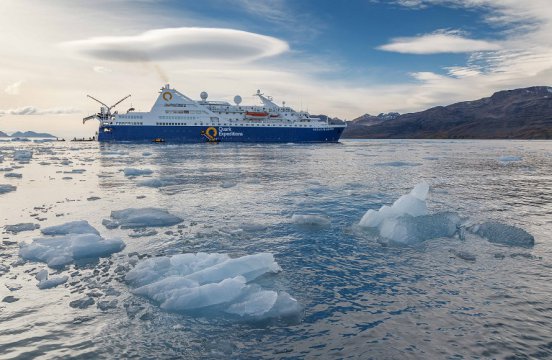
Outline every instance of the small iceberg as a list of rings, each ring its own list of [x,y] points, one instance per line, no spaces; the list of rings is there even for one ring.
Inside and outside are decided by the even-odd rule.
[[[310,227],[330,227],[331,221],[329,217],[323,215],[311,214],[292,214],[291,221],[295,224],[299,226]]]
[[[33,155],[32,151],[28,150],[15,150],[14,153],[13,158],[15,161],[24,162],[29,162]]]
[[[153,171],[149,169],[145,169],[129,168],[125,168],[123,171],[125,176],[129,177],[134,176],[149,175],[153,173]]]
[[[128,208],[123,210],[111,211],[111,220],[104,220],[103,224],[107,227],[111,228],[115,228],[119,226],[122,228],[132,228],[155,227],[171,226],[183,222],[183,219],[177,216],[170,214],[167,210],[158,208]]]
[[[94,234],[99,235],[99,232],[93,227],[85,220],[78,221],[74,221],[55,226],[46,227],[41,230],[42,234],[55,236],[56,235],[79,234]]]
[[[28,223],[19,223],[17,224],[4,226],[5,231],[8,232],[15,234],[20,233],[18,232],[31,231],[40,228],[40,224]]]
[[[59,285],[63,284],[68,281],[68,276],[64,275],[65,276],[60,276],[49,278],[48,271],[47,269],[43,269],[37,273],[35,277],[39,282],[36,286],[40,289],[48,289],[59,286]]]
[[[169,185],[171,184],[171,182],[163,179],[145,179],[147,180],[142,180],[137,182],[137,186],[142,187],[146,187],[157,188]]]
[[[126,281],[134,287],[133,293],[146,297],[159,304],[161,308],[168,311],[192,313],[202,310],[218,311],[255,319],[277,318],[298,315],[302,309],[297,301],[284,291],[266,290],[251,282],[265,274],[281,272],[281,268],[275,261],[271,253],[262,253],[235,258],[231,258],[226,254],[195,253],[160,257],[140,261],[126,276]]]
[[[24,259],[45,262],[48,266],[53,268],[60,267],[73,263],[77,260],[104,257],[120,251],[125,247],[125,243],[120,239],[105,239],[100,236],[98,232],[85,221],[77,221],[60,225],[42,229],[43,234],[52,236],[36,238],[30,243],[25,242],[20,244],[19,255]]]
[[[366,228],[372,228],[377,230],[380,236],[393,242],[405,244],[415,243],[436,238],[447,237],[451,237],[457,234],[461,223],[461,219],[456,213],[446,212],[432,214],[428,214],[426,199],[429,192],[429,186],[425,181],[415,186],[416,187],[408,194],[402,196],[394,202],[392,206],[383,206],[377,211],[371,209],[367,211],[360,221],[359,226]]]
[[[498,161],[502,164],[508,164],[508,163],[521,161],[522,159],[520,156],[508,155],[504,156],[502,156],[498,158]]]
[[[392,162],[378,163],[374,164],[374,166],[389,167],[413,167],[423,165],[419,163],[406,162],[402,161],[394,161]]]
[[[18,188],[17,187],[12,185],[6,184],[0,184],[0,195],[3,194],[14,191]]]
[[[5,174],[4,173],[4,177],[9,178],[22,178],[22,174],[18,173],[10,172]]]

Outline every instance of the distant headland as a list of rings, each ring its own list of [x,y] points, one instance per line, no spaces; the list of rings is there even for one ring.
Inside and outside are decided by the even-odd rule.
[[[39,133],[32,131],[17,131],[9,135],[7,133],[0,131],[0,137],[24,138],[55,138],[57,137],[48,133]]]

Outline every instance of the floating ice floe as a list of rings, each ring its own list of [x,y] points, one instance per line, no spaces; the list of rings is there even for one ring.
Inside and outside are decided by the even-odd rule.
[[[32,151],[28,150],[15,150],[14,153],[13,157],[15,161],[25,162],[29,161],[32,157],[33,154]]]
[[[294,224],[302,226],[321,227],[328,227],[331,225],[331,221],[328,217],[323,215],[309,214],[292,214],[291,220]]]
[[[115,228],[119,226],[122,228],[159,227],[176,225],[184,221],[183,219],[177,216],[170,214],[167,210],[158,208],[129,208],[127,209],[119,210],[111,212],[111,220],[104,220],[102,223],[109,228]]]
[[[87,171],[85,170],[87,169],[73,169],[70,171],[66,171],[62,172],[65,174],[81,174]]]
[[[85,259],[103,257],[122,250],[125,246],[124,242],[119,239],[105,239],[100,236],[98,232],[85,221],[77,221],[69,223],[42,229],[42,232],[46,235],[55,235],[48,237],[36,238],[30,243],[21,243],[19,253],[23,259],[45,262],[51,267],[61,267],[80,259]]]
[[[361,220],[359,224],[362,227],[377,229],[380,236],[389,240],[400,243],[413,243],[441,237],[451,237],[457,234],[461,223],[461,219],[456,213],[446,212],[432,214],[428,214],[426,200],[429,190],[429,186],[426,182],[422,182],[415,187],[409,194],[402,196],[394,202],[392,206],[383,206],[378,210],[368,210]]]
[[[10,232],[16,234],[20,232],[29,231],[31,231],[40,228],[40,224],[28,223],[19,223],[17,224],[4,226],[4,229],[8,232]]]
[[[145,179],[147,180],[142,180],[137,182],[137,186],[144,187],[148,187],[157,188],[162,187],[168,185],[170,185],[170,182],[162,179]]]
[[[377,163],[373,165],[377,166],[381,166],[398,167],[413,167],[423,165],[419,163],[415,163],[400,161],[392,161],[394,162]]]
[[[14,169],[10,167],[6,167],[4,168],[0,168],[0,172],[8,172],[13,170]]]
[[[220,185],[222,189],[223,188],[229,188],[233,187],[237,185],[237,182],[232,180],[226,180]]]
[[[125,176],[129,176],[127,177],[134,176],[149,175],[153,173],[153,171],[149,169],[145,169],[129,168],[125,168],[123,171]]]
[[[508,163],[521,161],[523,159],[519,156],[508,155],[506,156],[502,156],[498,158],[498,161],[503,164],[507,164]]]
[[[475,262],[476,260],[476,255],[466,251],[462,251],[452,250],[451,253],[456,257],[463,260],[471,262]]]
[[[6,184],[0,184],[0,194],[3,194],[14,191],[18,188],[17,187],[12,185]]]
[[[22,174],[18,173],[15,173],[12,172],[4,174],[4,177],[9,178],[22,178]]]
[[[56,235],[79,234],[92,234],[99,235],[99,232],[93,227],[85,220],[78,221],[74,221],[55,226],[52,226],[44,228],[40,231],[45,235]]]
[[[126,281],[136,288],[132,291],[138,295],[145,296],[159,304],[164,310],[179,312],[192,312],[202,310],[221,311],[249,318],[261,319],[299,315],[301,308],[297,301],[285,292],[262,289],[258,284],[250,283],[264,274],[282,271],[270,253],[262,253],[235,258],[231,258],[225,254],[196,253],[152,258],[138,262],[134,268],[127,273]]]
[[[510,225],[494,222],[485,222],[485,223],[474,225],[468,228],[469,231],[487,239],[489,242],[512,246],[529,247],[534,246],[534,237],[526,231],[520,228]]]
[[[52,288],[65,283],[68,279],[68,276],[64,275],[65,276],[60,276],[49,278],[48,277],[48,270],[44,269],[43,269],[37,273],[35,277],[39,282],[36,286],[40,289],[47,289]]]

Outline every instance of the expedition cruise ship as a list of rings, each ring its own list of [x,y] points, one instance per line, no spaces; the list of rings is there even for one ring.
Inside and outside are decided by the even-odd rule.
[[[299,143],[308,142],[337,142],[346,126],[344,123],[331,124],[329,120],[311,116],[308,112],[294,110],[283,103],[282,106],[277,105],[270,96],[265,96],[259,89],[255,95],[261,100],[262,105],[254,106],[242,106],[240,95],[234,96],[234,105],[224,101],[209,101],[206,91],[201,93],[201,100],[195,101],[166,84],[160,91],[159,95],[150,112],[136,112],[131,107],[125,114],[110,111],[131,95],[129,95],[110,107],[90,95],[87,96],[103,105],[98,113],[84,118],[82,123],[92,119],[99,120],[98,140],[108,142],[112,141],[185,143],[204,142],[285,142]]]

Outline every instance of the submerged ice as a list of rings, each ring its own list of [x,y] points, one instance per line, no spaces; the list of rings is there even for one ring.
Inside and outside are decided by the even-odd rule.
[[[512,246],[531,247],[534,245],[534,237],[526,231],[520,228],[510,225],[504,224],[497,222],[484,222],[484,223],[471,226],[468,230],[482,237],[486,238],[489,242]]]
[[[300,314],[300,304],[284,291],[266,290],[251,282],[265,274],[278,272],[282,270],[271,253],[262,253],[235,258],[231,258],[225,254],[196,253],[153,258],[141,261],[126,275],[127,282],[136,287],[134,293],[148,298],[156,302],[165,310],[179,312],[206,309],[225,312],[245,317],[259,318],[280,317]]]

